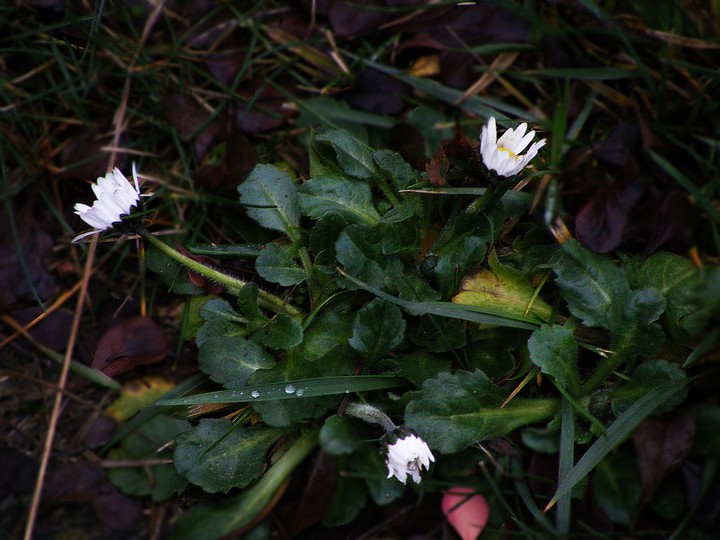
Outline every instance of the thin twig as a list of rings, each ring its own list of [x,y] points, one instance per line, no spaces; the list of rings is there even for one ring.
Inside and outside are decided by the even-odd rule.
[[[92,238],[83,273],[83,279],[78,297],[60,377],[58,383],[45,441],[25,530],[24,540],[32,540],[34,527],[40,502],[45,477],[60,413],[60,410],[68,376],[70,365],[85,301],[97,244],[97,233]]]

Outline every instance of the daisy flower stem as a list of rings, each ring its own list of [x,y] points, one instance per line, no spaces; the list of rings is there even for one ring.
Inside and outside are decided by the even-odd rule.
[[[247,282],[223,273],[217,270],[208,267],[174,249],[144,229],[136,231],[143,239],[176,261],[193,271],[199,274],[228,287],[231,291],[238,291],[245,286]],[[259,303],[260,307],[267,309],[276,313],[284,313],[294,317],[298,317],[302,315],[301,311],[292,305],[278,297],[261,289],[259,291]]]
[[[485,210],[493,207],[516,182],[515,180],[503,181],[499,181],[496,183],[491,183],[486,189],[485,193],[477,199],[468,207],[467,211],[472,214],[477,214]]]

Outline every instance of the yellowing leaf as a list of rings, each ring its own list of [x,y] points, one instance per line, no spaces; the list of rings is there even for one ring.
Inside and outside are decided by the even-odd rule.
[[[434,55],[421,56],[414,61],[408,73],[412,76],[419,77],[428,77],[438,75],[440,72],[440,64],[439,55],[433,54]]]
[[[173,388],[176,385],[172,382],[159,377],[147,377],[129,382],[122,387],[120,397],[107,408],[107,411],[111,416],[119,421],[127,420],[144,407],[153,402]]]
[[[529,278],[513,268],[500,264],[494,251],[489,257],[489,268],[484,268],[477,272],[466,276],[462,281],[458,292],[452,299],[453,303],[473,306],[481,308],[487,312],[515,319],[530,319],[538,322],[550,320],[553,308],[539,297]]]

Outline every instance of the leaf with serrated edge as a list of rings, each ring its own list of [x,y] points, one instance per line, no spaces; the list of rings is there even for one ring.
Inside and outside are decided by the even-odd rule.
[[[558,401],[553,399],[542,399],[524,400],[517,397],[504,407],[500,407],[506,397],[504,392],[480,371],[472,372],[459,371],[455,374],[441,373],[435,378],[426,380],[422,387],[405,409],[405,424],[414,429],[431,447],[442,453],[455,453],[477,441],[504,435],[518,427],[554,416],[558,409]]]
[[[370,187],[366,182],[339,177],[326,177],[314,177],[304,183],[299,189],[299,202],[302,213],[315,219],[319,219],[329,213],[337,214],[350,223],[364,223],[372,225],[378,221],[380,217],[372,202],[372,196]]]
[[[237,189],[241,197],[241,202],[246,208],[247,214],[265,228],[271,229],[283,232],[293,239],[297,239],[299,236],[296,230],[299,225],[300,213],[297,197],[297,188],[289,174],[271,165],[265,164],[258,164],[246,179]]]

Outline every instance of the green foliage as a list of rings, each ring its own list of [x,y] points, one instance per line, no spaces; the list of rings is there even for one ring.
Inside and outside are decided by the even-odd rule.
[[[663,384],[672,382],[683,383],[687,378],[685,372],[677,366],[662,360],[651,360],[637,367],[629,381],[617,387],[612,396],[612,408],[616,415],[620,414],[641,397],[647,394],[650,390]],[[652,414],[659,415],[670,411],[685,400],[687,393],[687,387],[683,385],[677,392],[660,402]]]
[[[108,471],[110,480],[125,493],[135,495],[150,495],[154,501],[164,501],[174,494],[183,490],[187,484],[187,480],[177,472],[174,466],[169,463],[161,465],[149,465],[149,475],[142,467],[125,467],[113,468]],[[135,431],[126,437],[119,448],[112,450],[109,454],[109,459],[135,461],[159,458],[157,450],[164,446],[166,442],[189,430],[190,426],[188,422],[175,419],[166,415],[158,415],[143,424]]]
[[[174,462],[178,472],[186,477],[191,482],[211,493],[221,491],[227,493],[232,487],[244,487],[257,478],[265,468],[265,457],[271,445],[282,435],[284,431],[268,428],[250,428],[242,426],[234,426],[230,421],[222,419],[202,419],[197,426],[178,437],[174,457]]]
[[[486,376],[480,371],[472,373],[468,372],[459,372],[455,374],[441,373],[435,378],[427,379],[419,392],[414,395],[405,410],[405,423],[415,429],[429,445],[443,453],[451,453],[461,450],[473,442],[504,435],[516,428],[551,416],[557,410],[558,404],[555,400],[514,400],[502,409],[498,408],[507,396]]]
[[[528,342],[531,361],[544,373],[554,378],[556,384],[560,385],[572,395],[578,395],[580,388],[580,376],[577,364],[578,346],[571,332],[559,325],[548,326],[544,325],[533,333]]]
[[[273,230],[283,232],[293,239],[296,235],[295,229],[299,226],[300,212],[298,201],[297,188],[288,173],[270,165],[257,165],[253,171],[238,188],[242,203],[246,208],[248,215],[264,227]]]
[[[379,299],[374,299],[358,311],[353,324],[353,335],[348,343],[368,361],[379,359],[385,356],[403,341],[406,325],[399,307]]]
[[[611,334],[611,346],[616,353],[624,356],[637,353],[652,354],[659,352],[664,340],[664,335],[657,321],[665,309],[665,299],[656,288],[648,287],[631,290],[626,270],[618,266],[606,257],[594,254],[573,239],[562,244],[564,255],[554,268],[561,294],[568,304],[568,309],[587,326],[606,328]]]
[[[279,284],[283,286],[290,286],[302,283],[307,277],[305,271],[296,263],[291,255],[289,246],[282,246],[272,241],[261,251],[256,261],[256,269],[259,276],[268,281]]]
[[[276,364],[273,357],[259,344],[240,336],[217,336],[209,339],[204,343],[199,352],[198,361],[200,369],[209,375],[211,379],[222,384],[228,388],[239,388],[244,386],[249,377],[259,369],[268,370]]]

